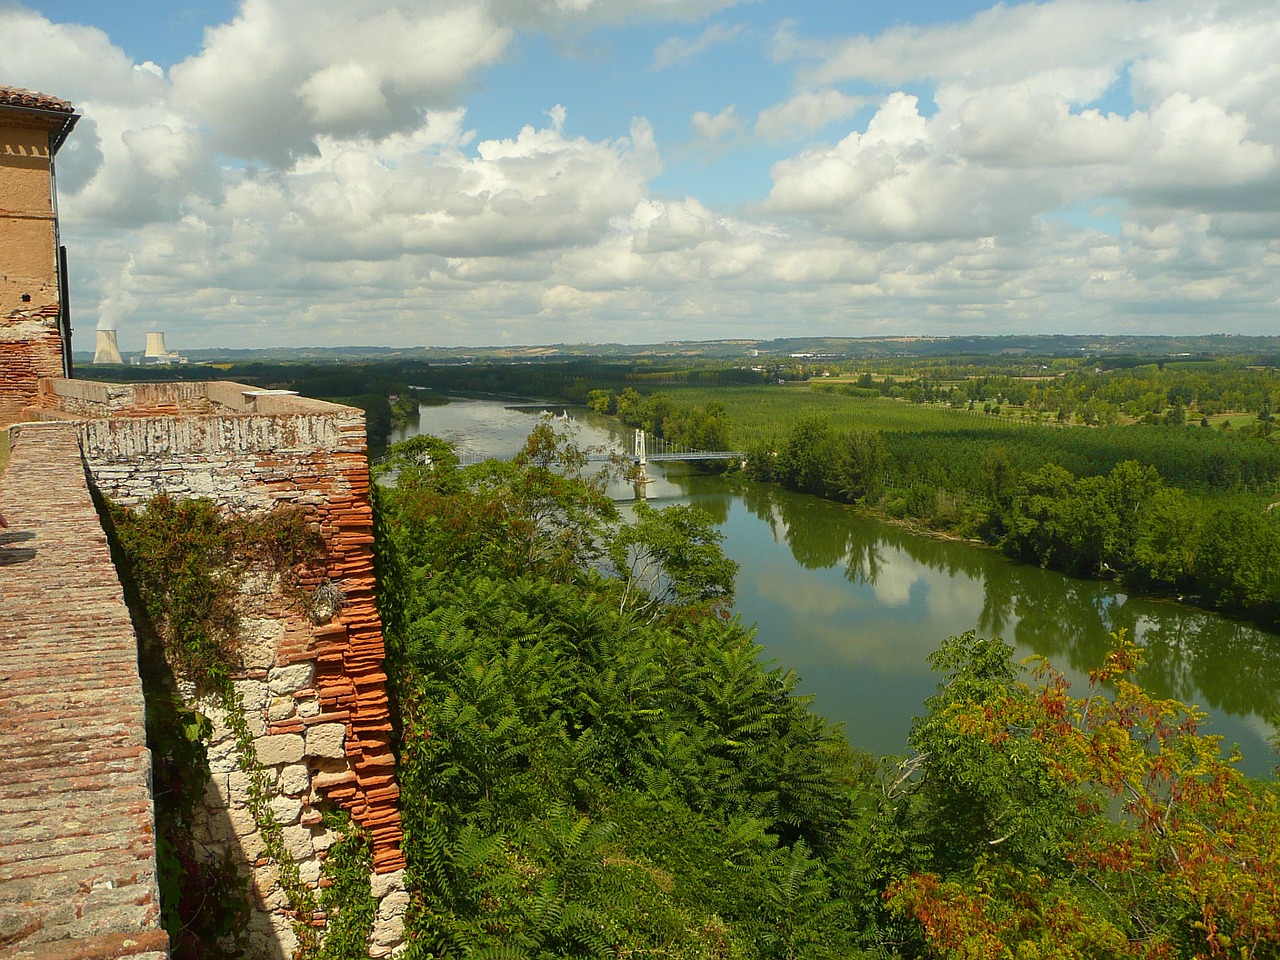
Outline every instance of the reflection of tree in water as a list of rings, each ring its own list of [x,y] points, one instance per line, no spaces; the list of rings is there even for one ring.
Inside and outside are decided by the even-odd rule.
[[[977,626],[979,633],[987,637],[1004,637],[1014,616],[1015,604],[1020,595],[1017,589],[1017,582],[1012,576],[989,576],[984,579],[983,603]]]
[[[902,551],[918,564],[951,577],[961,576],[981,582],[987,578],[992,562],[1002,562],[998,554],[961,542],[938,539],[916,533],[892,524],[874,521],[863,521],[874,531],[881,542]]]
[[[751,514],[764,521],[769,527],[775,541],[780,539],[779,527],[780,519],[774,511],[774,494],[772,489],[762,484],[747,484],[740,493],[743,503]]]
[[[1200,705],[1211,710],[1240,715],[1252,714],[1270,720],[1280,713],[1280,692],[1275,681],[1280,672],[1280,639],[1251,626],[1208,614],[1181,614],[1159,618],[1149,626],[1140,639],[1147,648],[1147,667],[1142,678],[1156,690],[1184,700],[1195,698],[1195,691],[1199,690]]]
[[[1198,686],[1194,664],[1206,617],[1202,614],[1188,614],[1181,616],[1156,617],[1144,618],[1141,629],[1133,635],[1145,648],[1144,665],[1141,672],[1141,681],[1158,695],[1186,701],[1197,699],[1195,692]]]
[[[1132,616],[1125,613],[1122,597],[1104,590],[1096,582],[1072,580],[1058,575],[1044,574],[1030,580],[1015,599],[1014,608],[1018,621],[1015,630],[1015,640],[1047,657],[1057,666],[1083,673],[1101,664],[1110,646],[1109,631],[1127,626],[1132,627]]]
[[[986,636],[1003,636],[1048,658],[1055,666],[1081,675],[1098,666],[1112,645],[1110,633],[1124,629],[1146,647],[1146,662],[1138,678],[1157,695],[1193,702],[1213,712],[1270,718],[1280,712],[1280,637],[1212,614],[1126,595],[1116,584],[1073,579],[1031,566],[1010,563],[996,552],[971,545],[922,537],[894,525],[869,520],[850,509],[762,484],[743,483],[737,492],[748,510],[769,525],[775,539],[785,539],[796,562],[808,569],[829,568],[843,563],[849,581],[875,584],[891,550],[897,550],[921,566],[982,585],[983,603],[977,628]]]
[[[878,537],[868,534],[865,527],[851,528],[849,542],[846,549],[846,558],[845,579],[854,584],[865,583],[874,586],[879,578],[883,554],[881,548],[882,541]]]
[[[877,529],[852,513],[849,508],[813,497],[804,496],[757,484],[749,484],[742,492],[743,501],[751,512],[769,524],[775,538],[782,534],[796,562],[806,569],[826,569],[844,564],[845,578],[851,582],[875,585],[883,562],[882,539]]]
[[[1056,664],[1083,673],[1101,663],[1111,644],[1111,633],[1124,629],[1146,649],[1139,680],[1158,696],[1175,698],[1213,711],[1240,716],[1254,715],[1270,719],[1280,710],[1276,679],[1280,674],[1280,645],[1274,635],[1218,616],[1124,595],[1104,584],[1049,575],[1015,596],[1015,610],[1019,618],[1015,631],[1016,642],[1040,653]]]
[[[718,476],[694,473],[665,473],[664,478],[678,488],[681,497],[688,500],[691,505],[708,513],[717,525],[722,525],[727,522],[735,491],[726,485],[725,479]]]

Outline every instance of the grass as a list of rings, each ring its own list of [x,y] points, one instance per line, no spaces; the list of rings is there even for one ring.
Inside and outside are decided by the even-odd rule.
[[[959,410],[937,404],[925,406],[894,399],[851,397],[809,389],[806,384],[782,386],[736,387],[669,387],[661,391],[680,402],[689,404],[724,403],[728,411],[732,441],[737,445],[786,434],[795,420],[811,416],[826,416],[836,429],[869,428],[885,431],[924,431],[959,429],[1019,435],[1029,426],[1046,425],[1046,421],[1036,421],[1028,418],[987,415],[979,408],[973,411]]]
[[[1208,417],[1211,427],[1219,430],[1224,422],[1230,423],[1232,429],[1237,430],[1252,426],[1258,422],[1256,415],[1247,413],[1227,413]]]
[[[1211,491],[1248,492],[1273,498],[1280,493],[1280,444],[1258,442],[1235,431],[1205,430],[1196,425],[1179,428],[1135,426],[1088,427],[1059,425],[1055,420],[1024,416],[1024,408],[1004,406],[1000,416],[935,404],[922,405],[900,400],[822,392],[802,385],[734,387],[670,387],[661,391],[680,404],[701,405],[718,401],[726,406],[733,449],[749,449],[755,442],[786,438],[797,419],[813,416],[824,416],[838,433],[860,427],[882,433],[903,476],[958,489],[969,486],[983,475],[984,463],[999,449],[1024,473],[1054,462],[1078,476],[1100,475],[1128,458],[1155,466],[1167,482],[1206,493]]]

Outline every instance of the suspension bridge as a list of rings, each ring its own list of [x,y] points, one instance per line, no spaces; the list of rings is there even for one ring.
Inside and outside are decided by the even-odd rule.
[[[587,462],[612,462],[620,458],[630,461],[640,467],[642,477],[646,466],[649,462],[686,461],[743,460],[746,455],[744,451],[713,450],[701,450],[673,443],[663,438],[650,437],[645,430],[637,429],[634,433],[631,451],[594,449],[587,452]],[[489,459],[510,460],[515,455],[493,456],[467,451],[459,451],[459,458],[463,466],[474,465]]]

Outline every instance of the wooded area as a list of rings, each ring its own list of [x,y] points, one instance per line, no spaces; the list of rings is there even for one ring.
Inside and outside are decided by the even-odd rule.
[[[795,695],[795,676],[759,663],[750,629],[722,616],[732,571],[719,556],[713,524],[688,508],[645,512],[629,534],[574,447],[541,427],[516,462],[461,469],[448,446],[427,437],[393,448],[387,466],[399,479],[379,496],[380,572],[393,678],[402,719],[400,766],[414,907],[413,957],[924,957],[1272,956],[1280,940],[1280,793],[1237,772],[1214,738],[1197,735],[1195,710],[1148,696],[1130,679],[1140,653],[1121,636],[1088,691],[1074,692],[1047,666],[1028,683],[1000,641],[954,636],[934,657],[941,684],[912,731],[909,756],[878,760],[849,746]],[[618,560],[640,552],[659,563],[682,557],[666,574],[682,588],[653,597]],[[633,549],[609,555],[619,537]]]
[[[1280,452],[1272,411],[1280,402],[1280,380],[1274,368],[1239,360],[1173,364],[1112,363],[1110,368],[1073,366],[1059,375],[1017,379],[1008,372],[975,373],[973,365],[881,362],[881,373],[863,372],[852,385],[816,380],[810,386],[674,387],[645,396],[629,386],[616,395],[597,389],[587,396],[591,407],[662,436],[670,423],[677,436],[709,439],[747,451],[745,476],[815,495],[860,505],[876,513],[1000,547],[1011,556],[1078,576],[1119,578],[1144,592],[1159,593],[1273,624],[1280,621],[1280,515],[1270,507],[1280,499]],[[1048,363],[1023,359],[1016,369],[1052,369]]]

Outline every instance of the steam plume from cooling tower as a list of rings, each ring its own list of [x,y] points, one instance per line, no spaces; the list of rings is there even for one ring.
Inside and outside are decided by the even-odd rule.
[[[117,339],[117,331],[113,329],[97,329],[96,347],[93,364],[123,364],[124,362],[119,351]]]

